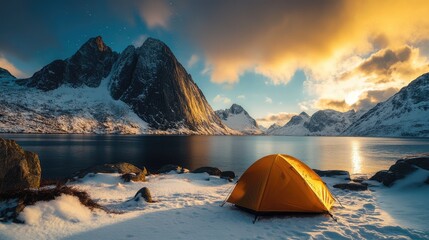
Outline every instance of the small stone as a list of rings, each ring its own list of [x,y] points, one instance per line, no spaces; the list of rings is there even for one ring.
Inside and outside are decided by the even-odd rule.
[[[140,201],[140,198],[143,198],[146,202],[150,203],[155,202],[152,199],[149,189],[146,187],[141,188],[135,195],[134,198],[135,201]]]
[[[183,173],[184,171],[182,167],[177,165],[172,164],[168,164],[163,166],[157,171],[158,174],[167,173],[172,172],[170,171],[175,171],[177,173]]]
[[[232,171],[223,171],[220,176],[220,177],[224,179],[231,180],[235,178],[236,176],[234,172]]]
[[[368,188],[367,184],[355,183],[343,183],[339,184],[336,184],[332,187],[345,190],[358,191],[363,191],[368,189]]]
[[[217,176],[221,176],[222,171],[220,169],[213,167],[201,167],[196,169],[195,170],[191,172],[194,173],[204,173],[204,172],[209,174],[210,175]]]

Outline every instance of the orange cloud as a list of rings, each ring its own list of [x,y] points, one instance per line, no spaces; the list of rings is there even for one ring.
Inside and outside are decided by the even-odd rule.
[[[305,0],[259,1],[224,1],[218,2],[190,0],[176,3],[171,6],[175,19],[170,21],[171,29],[201,48],[205,54],[205,60],[212,82],[230,84],[237,83],[245,72],[253,72],[267,77],[275,84],[286,84],[298,68],[308,72],[315,72],[322,68],[331,71],[339,61],[354,56],[364,57],[382,48],[393,48],[407,44],[412,46],[416,43],[429,38],[429,3],[424,0],[403,0],[381,1],[364,0],[358,1],[349,0],[341,1],[320,0],[316,1]],[[158,24],[161,28],[166,24]]]
[[[2,56],[0,56],[0,67],[5,69],[9,71],[11,74],[18,78],[26,77],[24,73],[17,68],[5,58]]]
[[[296,113],[278,112],[280,113],[273,114],[269,114],[266,116],[265,117],[256,119],[258,125],[261,125],[267,128],[273,124],[275,124],[275,123],[281,126],[285,125],[293,116],[297,115]]]

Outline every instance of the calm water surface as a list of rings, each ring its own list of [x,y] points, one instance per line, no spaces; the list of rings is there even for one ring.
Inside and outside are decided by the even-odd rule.
[[[41,161],[43,178],[56,178],[68,176],[77,171],[97,164],[121,162],[129,162],[139,166],[144,166],[153,171],[165,164],[177,164],[192,169],[203,166],[214,166],[224,170],[232,170],[239,174],[245,171],[254,161],[268,154],[279,153],[289,154],[300,159],[313,168],[322,169],[342,169],[347,170],[354,174],[362,173],[367,174],[386,169],[402,156],[416,153],[429,152],[429,138],[378,138],[344,137],[304,137],[282,136],[144,136],[92,135],[0,134],[2,138],[14,139],[27,150],[38,153]]]

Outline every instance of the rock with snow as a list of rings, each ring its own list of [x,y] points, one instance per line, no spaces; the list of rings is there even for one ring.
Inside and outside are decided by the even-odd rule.
[[[15,76],[14,76],[6,69],[0,67],[0,80],[3,79],[15,79]]]
[[[141,169],[132,164],[123,162],[120,163],[96,165],[80,171],[75,174],[76,177],[82,178],[86,176],[87,174],[92,173],[116,173],[127,174],[131,173],[136,174],[136,175],[141,173],[146,176],[147,172],[146,168]]]
[[[177,173],[184,173],[184,168],[183,168],[180,166],[172,164],[168,164],[161,167],[161,168],[156,171],[156,173],[160,174],[167,173],[171,173],[169,172],[173,171]]]
[[[378,104],[367,112],[347,129],[344,131],[344,135],[359,136],[405,136],[428,137],[429,133],[429,73],[426,73],[416,79],[387,100]]]
[[[243,107],[237,104],[233,104],[229,109],[219,110],[216,111],[217,116],[222,120],[222,122],[230,128],[241,132],[247,134],[260,134],[264,132],[259,128],[257,123],[248,113]]]
[[[60,85],[67,84],[73,87],[79,87],[83,85],[91,87],[98,87],[103,79],[110,73],[113,63],[117,60],[118,54],[110,49],[110,47],[106,46],[101,37],[99,36],[90,39],[71,57],[64,60],[56,60],[44,67],[33,75],[33,76],[27,79],[18,80],[18,83],[31,87],[34,87],[46,91],[57,89]]]
[[[40,161],[38,155],[32,152],[26,151],[14,141],[0,138],[0,193],[12,191],[18,191],[29,188],[36,188],[40,187],[41,171]]]
[[[392,186],[397,180],[402,179],[414,172],[420,168],[425,170],[429,170],[429,154],[422,154],[418,155],[407,156],[399,160],[387,170],[383,170],[378,172],[369,179],[374,180],[382,183],[386,186]]]
[[[133,199],[135,201],[140,201],[141,198],[143,198],[143,200],[149,203],[151,203],[153,202],[151,194],[148,188],[147,187],[143,187],[136,193]]]

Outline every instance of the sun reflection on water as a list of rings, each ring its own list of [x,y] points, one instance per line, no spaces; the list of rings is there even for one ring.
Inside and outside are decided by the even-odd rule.
[[[362,159],[360,153],[360,143],[357,141],[352,141],[352,152],[351,150],[352,158],[352,173],[354,174],[358,173],[362,173]]]

